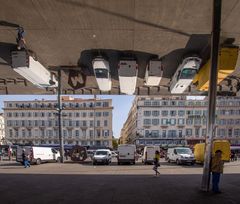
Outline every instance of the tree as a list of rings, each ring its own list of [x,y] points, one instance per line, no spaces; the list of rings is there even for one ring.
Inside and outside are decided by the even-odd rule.
[[[117,149],[118,147],[118,139],[113,138],[112,141],[112,143],[113,149]]]

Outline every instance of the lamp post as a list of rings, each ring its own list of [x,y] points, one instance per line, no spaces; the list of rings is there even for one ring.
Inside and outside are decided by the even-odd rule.
[[[61,89],[61,71],[59,68],[58,73],[58,109],[57,107],[58,114],[57,112],[58,118],[58,128],[60,147],[60,162],[63,163],[64,163],[64,145],[62,133],[62,106],[61,91],[62,87]]]

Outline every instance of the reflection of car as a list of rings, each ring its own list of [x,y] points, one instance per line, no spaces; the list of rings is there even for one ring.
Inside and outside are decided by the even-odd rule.
[[[101,57],[96,57],[92,62],[92,64],[94,72],[98,86],[101,91],[110,91],[111,89],[112,84],[110,75],[109,71],[110,73],[109,65],[108,61],[107,61]]]
[[[92,159],[93,161],[93,165],[98,164],[96,163],[100,163],[107,164],[107,165],[111,163],[112,155],[110,150],[106,149],[100,149],[96,150],[96,151]]]
[[[192,82],[199,68],[200,68],[201,60],[199,57],[186,57],[179,66],[173,77],[170,83],[170,90],[172,94],[179,94],[184,92]]]
[[[130,60],[130,59],[128,60],[121,60],[119,63],[118,73],[119,77],[120,91],[123,93],[131,95],[134,94],[136,86],[137,80],[138,70],[138,66],[135,60]]]
[[[158,86],[161,80],[162,76],[162,71],[163,73],[162,68],[161,61],[159,60],[151,60],[148,64],[146,69],[145,78],[145,85],[148,86]]]

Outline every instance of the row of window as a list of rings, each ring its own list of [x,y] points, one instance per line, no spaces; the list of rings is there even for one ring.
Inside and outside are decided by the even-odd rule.
[[[188,111],[182,110],[169,110],[171,111],[165,110],[160,111],[156,110],[151,110],[153,111],[144,111],[143,114],[145,116],[154,116],[156,117],[160,115],[161,114],[163,116],[185,116],[185,114],[190,115],[206,115],[207,111],[205,110],[194,110],[196,111],[190,110],[186,110]]]
[[[55,117],[53,116],[57,117],[56,113],[50,112],[8,112],[7,115],[9,117]],[[74,112],[76,113],[70,112],[63,112],[63,117],[94,117],[94,113],[93,111],[91,112]],[[111,114],[108,112],[95,112],[95,116],[98,117],[107,117]]]
[[[144,106],[187,106],[185,105],[194,106],[192,105],[201,106],[206,106],[207,104],[207,102],[201,101],[195,101],[197,102],[191,101],[184,101],[168,100],[145,100],[144,102]]]
[[[17,127],[21,126],[30,127],[40,127],[38,126],[45,127],[57,127],[58,125],[58,121],[56,120],[7,120],[7,126],[10,127]],[[88,120],[63,120],[62,123],[63,127],[94,127],[94,120],[86,121]],[[108,120],[100,121],[102,120],[96,120],[95,123],[95,127],[108,126],[109,124]]]
[[[183,137],[183,135],[187,136],[197,136],[195,137],[204,136],[202,137],[206,136],[206,130],[205,128],[201,129],[202,128],[195,128],[193,129],[189,128],[184,129],[186,130],[181,129],[177,130],[145,130],[145,137],[148,138],[148,137],[153,138],[159,137],[166,138],[170,138]],[[226,137],[239,137],[240,135],[240,129],[238,128],[234,129],[230,128],[226,129],[217,129],[217,135],[215,136]]]
[[[68,141],[64,140],[64,144],[72,144],[81,145],[98,146],[109,146],[109,141]],[[31,143],[32,141],[35,145],[40,144],[59,144],[59,140],[32,140]],[[9,141],[16,144],[24,144],[29,143],[29,140],[16,140],[13,139]]]
[[[22,130],[14,129],[9,129],[8,131],[9,137],[39,137],[37,136],[46,137],[57,137],[59,136],[58,131],[59,130],[54,130],[48,129],[50,130],[38,129],[33,129],[35,130],[27,129],[20,129]],[[89,137],[87,138],[93,139],[94,137],[94,130],[74,130],[68,129],[70,130],[64,129],[63,130],[63,136],[66,137],[80,137],[84,138]],[[107,129],[103,129],[105,130],[95,130],[95,136],[98,137],[109,137],[110,135],[110,131]]]
[[[18,103],[7,103],[7,107],[25,108],[57,108],[58,106],[58,104],[56,103],[43,103],[39,102],[31,103],[20,103],[16,102]],[[109,102],[105,101],[103,102],[93,102],[85,103],[87,102],[81,103],[77,102],[73,102],[65,103],[67,102],[62,103],[62,107],[76,108],[87,107],[85,108],[98,107],[109,107]]]
[[[143,124],[146,126],[151,125],[155,126],[160,125],[173,125],[171,126],[178,125],[205,125],[206,123],[206,119],[198,118],[187,118],[189,119],[181,118],[176,119],[174,118],[169,119],[167,118],[162,118],[161,120],[157,118],[153,119],[149,119],[145,118],[144,120],[143,118]]]
[[[195,101],[191,100],[187,101],[167,100],[145,100],[144,102],[144,106],[206,106],[208,105],[208,101]],[[231,101],[225,100],[217,100],[217,105],[222,106],[240,106],[240,100],[229,100]]]

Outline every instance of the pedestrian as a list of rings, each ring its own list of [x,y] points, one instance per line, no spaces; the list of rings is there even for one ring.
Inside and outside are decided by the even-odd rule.
[[[20,50],[24,48],[25,50],[25,46],[26,42],[24,36],[25,36],[25,32],[23,28],[24,27],[18,27],[17,31],[18,30],[16,41],[17,41],[17,49]]]
[[[217,150],[215,153],[214,157],[212,159],[211,164],[212,180],[212,191],[215,193],[221,193],[221,190],[220,192],[219,187],[220,177],[223,172],[224,161],[223,163],[222,158],[222,152],[221,150]]]
[[[30,167],[29,159],[27,154],[26,153],[24,148],[22,151],[22,156],[23,164],[25,168]]]
[[[159,161],[160,159],[160,154],[158,150],[155,151],[154,161],[154,165],[153,170],[155,171],[155,175],[157,176],[160,175],[160,171],[159,173],[158,168],[160,165]]]

